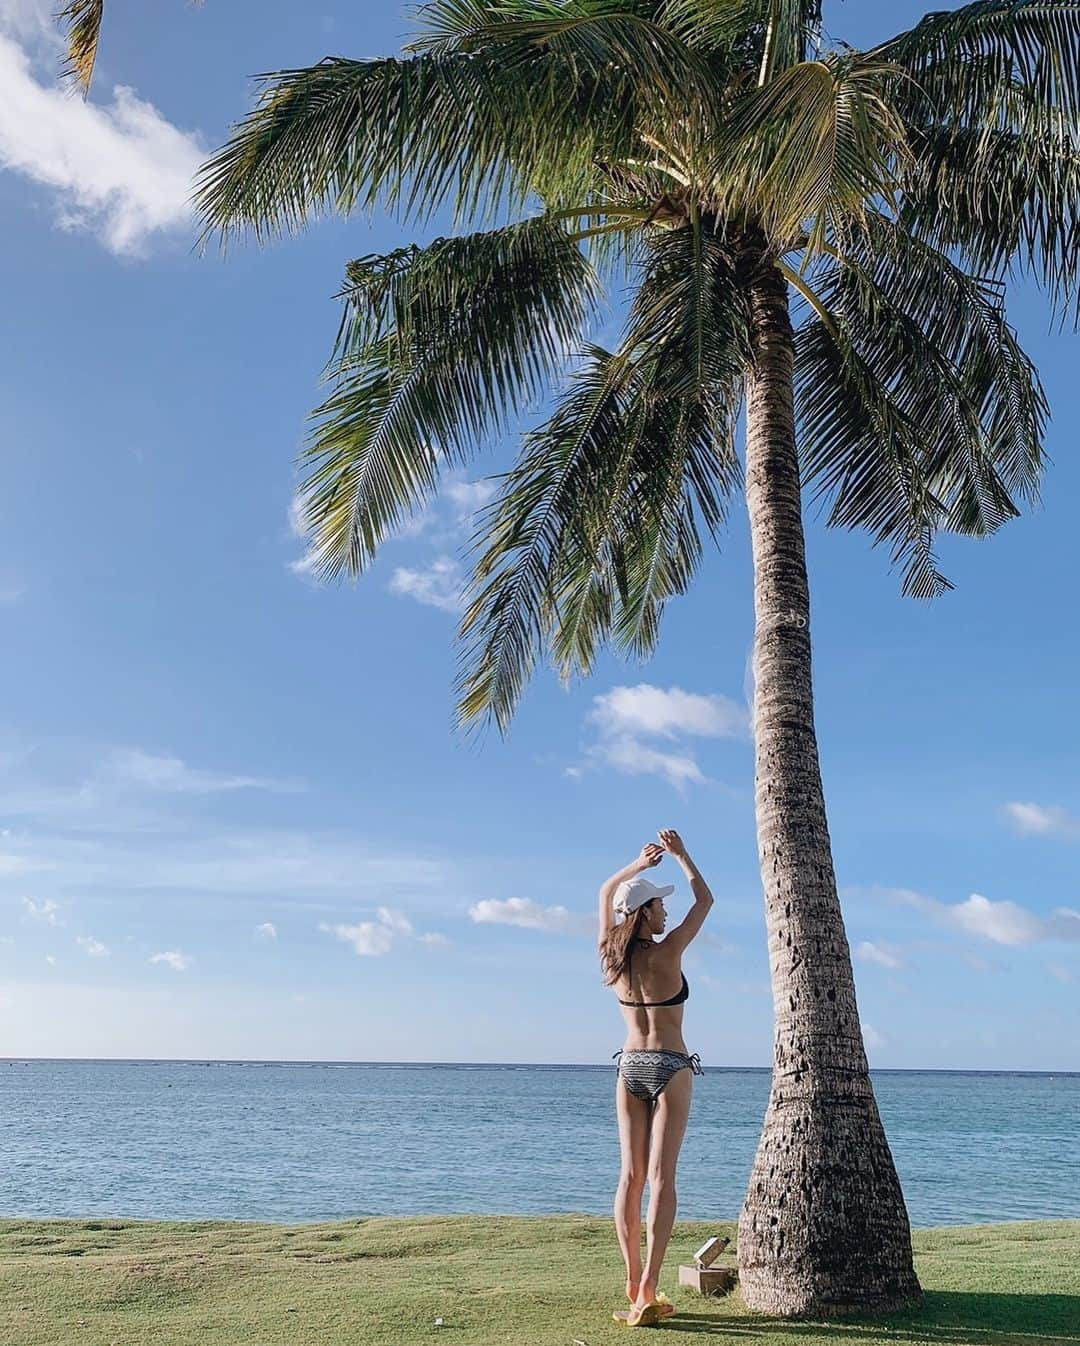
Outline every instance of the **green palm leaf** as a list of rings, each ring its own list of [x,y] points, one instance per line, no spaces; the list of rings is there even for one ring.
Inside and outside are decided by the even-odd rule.
[[[737,46],[756,43],[756,54],[759,60],[764,40],[764,32],[769,0],[666,0],[659,8],[658,21],[688,44],[708,51],[729,50]]]
[[[912,155],[901,176],[903,225],[943,249],[961,249],[970,269],[1004,277],[1013,265],[1034,271],[1063,313],[1077,297],[1076,280],[1080,247],[1080,0],[1035,3],[1031,0],[982,0],[950,12],[930,15],[911,30],[882,45],[877,52],[905,71],[892,94],[897,111],[907,125]]]
[[[1004,277],[1012,266],[1032,271],[1047,290],[1055,307],[1065,313],[1077,297],[1078,262],[1080,258],[1080,141],[1077,130],[1060,111],[1033,106],[1026,91],[1003,91],[1002,104],[1009,107],[995,125],[968,128],[928,126],[912,129],[913,162],[904,179],[901,223],[942,250],[961,249],[972,269]]]
[[[477,591],[464,616],[460,634],[471,641],[462,654],[458,679],[459,717],[466,724],[492,713],[504,733],[551,628],[552,577],[578,492],[610,477],[613,451],[620,442],[626,425],[619,395],[629,374],[625,363],[596,348],[565,399],[545,425],[527,435],[515,467],[501,478],[505,483],[501,494],[484,510],[473,542],[483,540],[487,547],[475,566],[471,588]]]
[[[490,712],[505,731],[528,676],[548,643],[564,681],[576,670],[587,674],[599,645],[608,639],[640,655],[654,648],[665,599],[686,589],[701,554],[695,511],[715,538],[741,474],[732,443],[746,352],[746,320],[731,255],[719,239],[688,225],[654,240],[643,260],[641,281],[620,350],[614,356],[595,348],[572,389],[546,424],[527,438],[522,454],[475,535],[485,546],[474,571],[474,597],[462,623],[461,637],[471,639],[461,660],[459,718],[468,725]]]
[[[979,0],[954,10],[929,14],[912,29],[878,46],[872,55],[903,67],[908,77],[896,93],[899,110],[913,112],[917,120],[933,119],[939,124],[992,125],[999,93],[1017,83],[1030,91],[1042,106],[1059,108],[1074,124],[1080,114],[1080,0]]]
[[[817,319],[799,331],[797,345],[797,390],[805,482],[818,482],[814,499],[835,496],[828,524],[867,528],[877,540],[894,542],[893,561],[906,560],[904,592],[925,598],[952,586],[937,568],[930,545],[938,530],[984,537],[1019,512],[1014,497],[1035,502],[1044,461],[1043,444],[1048,406],[1037,375],[1006,320],[1000,287],[967,274],[942,254],[910,237],[896,225],[877,216],[862,242],[814,282],[833,319],[831,326]]]
[[[450,203],[462,218],[522,205],[536,192],[553,206],[586,199],[595,186],[598,161],[615,162],[641,152],[640,123],[669,116],[673,107],[684,117],[707,88],[705,72],[694,53],[636,12],[640,5],[578,0],[571,5],[507,6],[468,0],[426,6],[427,36],[414,44],[410,60],[327,60],[312,68],[264,74],[258,104],[201,172],[195,196],[209,234],[251,229],[258,238],[301,228],[314,216],[383,204],[422,217]]]
[[[757,222],[778,254],[787,251],[806,233],[811,256],[829,233],[862,222],[869,202],[893,199],[897,169],[908,157],[905,128],[890,106],[887,93],[897,69],[880,61],[831,57],[790,66],[737,102],[723,128],[720,153],[714,165],[714,192],[720,213]]]
[[[596,294],[594,276],[586,258],[560,225],[541,218],[503,229],[362,259],[350,267],[343,320],[330,370],[334,391],[316,412],[317,424],[304,458],[308,470],[300,489],[302,524],[311,535],[312,568],[328,577],[359,573],[374,556],[381,541],[435,489],[441,456],[463,461],[485,436],[504,425],[524,401],[535,398],[580,332]]]

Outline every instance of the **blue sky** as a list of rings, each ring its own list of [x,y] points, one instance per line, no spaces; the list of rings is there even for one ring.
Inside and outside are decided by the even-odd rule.
[[[772,1021],[753,815],[753,757],[744,712],[753,610],[745,507],[737,501],[721,552],[708,555],[693,593],[669,606],[660,653],[645,666],[605,656],[591,680],[566,692],[547,670],[532,684],[508,740],[468,741],[452,731],[456,583],[471,511],[514,447],[496,444],[356,586],[317,587],[288,523],[297,454],[338,317],[332,300],[347,258],[399,245],[408,233],[388,219],[325,222],[300,239],[198,256],[184,202],[190,170],[249,106],[251,74],[337,55],[393,53],[410,28],[405,8],[244,0],[148,5],[112,0],[91,103],[56,94],[47,2],[0,0],[0,215],[3,219],[0,414],[5,470],[0,522],[0,1055],[605,1061],[620,1043],[621,1020],[598,978],[589,926],[597,883],[667,825],[681,830],[718,899],[706,935],[691,952],[687,1041],[713,1064],[769,1064]],[[929,607],[903,599],[885,553],[808,515],[818,728],[831,831],[872,1064],[884,1067],[1079,1069],[1080,882],[1074,520],[1080,488],[1073,386],[1077,338],[1051,332],[1040,296],[1018,284],[1011,313],[1042,372],[1054,407],[1043,506],[987,542],[944,539],[938,553],[957,590]],[[885,36],[921,12],[906,0],[888,7],[829,5],[830,28],[857,45]],[[670,860],[659,872],[686,902],[686,884]]]

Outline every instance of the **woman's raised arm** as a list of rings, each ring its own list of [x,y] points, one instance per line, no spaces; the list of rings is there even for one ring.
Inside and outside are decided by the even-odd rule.
[[[665,852],[664,847],[656,843],[647,843],[637,858],[629,864],[606,879],[599,889],[599,941],[602,942],[609,934],[615,923],[612,903],[615,891],[621,883],[660,863]]]
[[[677,861],[687,875],[694,898],[693,905],[683,921],[666,935],[663,941],[665,946],[675,947],[681,954],[699,932],[714,902],[713,896],[707,884],[689,855],[679,834],[671,828],[659,833],[666,849]]]

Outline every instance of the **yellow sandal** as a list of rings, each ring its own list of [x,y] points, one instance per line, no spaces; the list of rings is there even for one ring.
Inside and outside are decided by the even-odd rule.
[[[674,1315],[676,1307],[661,1291],[654,1301],[638,1310],[632,1307],[629,1311],[615,1311],[612,1315],[614,1321],[631,1328],[653,1326]]]

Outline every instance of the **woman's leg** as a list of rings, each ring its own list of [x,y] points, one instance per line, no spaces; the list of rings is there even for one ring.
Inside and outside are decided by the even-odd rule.
[[[650,1195],[647,1219],[647,1255],[635,1304],[641,1306],[655,1301],[660,1272],[673,1227],[677,1206],[675,1179],[677,1161],[688,1121],[692,1096],[692,1071],[684,1068],[675,1074],[654,1104],[649,1149],[649,1175]]]
[[[621,1154],[621,1172],[614,1205],[616,1231],[627,1270],[627,1294],[633,1300],[637,1295],[642,1272],[641,1243],[641,1205],[648,1168],[651,1104],[631,1094],[621,1079],[616,1077],[616,1102]]]

